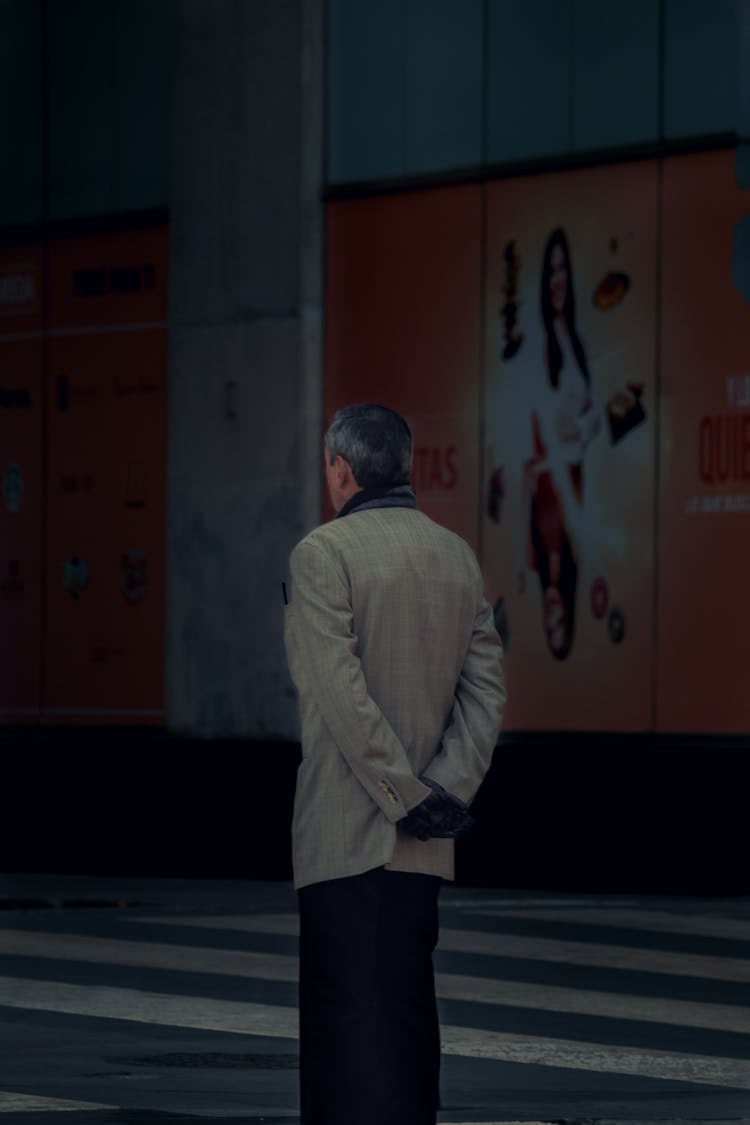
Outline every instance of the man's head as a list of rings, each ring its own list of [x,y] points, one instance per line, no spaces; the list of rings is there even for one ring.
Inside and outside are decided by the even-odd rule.
[[[400,415],[385,407],[368,403],[347,406],[336,412],[324,438],[326,471],[333,507],[337,512],[358,491],[365,488],[409,483],[412,464],[412,441],[410,427]]]

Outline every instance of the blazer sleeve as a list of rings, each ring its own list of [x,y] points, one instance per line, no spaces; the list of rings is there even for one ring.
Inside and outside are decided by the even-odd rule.
[[[492,608],[484,598],[481,575],[477,566],[478,604],[470,641],[455,690],[453,707],[437,753],[423,774],[468,804],[473,798],[490,766],[500,730],[506,697],[502,658],[502,644],[495,628]]]
[[[369,694],[357,650],[349,586],[345,576],[330,556],[310,540],[303,540],[293,551],[290,559],[293,593],[286,629],[287,653],[291,675],[304,706],[305,700],[319,710],[338,749],[363,787],[391,822],[397,821],[432,792],[414,774],[404,748],[382,712]]]

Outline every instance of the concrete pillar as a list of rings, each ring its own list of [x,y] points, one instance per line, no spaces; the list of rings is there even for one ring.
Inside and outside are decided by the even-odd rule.
[[[170,219],[170,406],[168,448],[167,722],[170,729],[202,736],[296,737],[296,707],[284,657],[282,588],[290,547],[319,520],[321,470],[322,178],[323,0],[174,0],[172,10],[172,93]]]

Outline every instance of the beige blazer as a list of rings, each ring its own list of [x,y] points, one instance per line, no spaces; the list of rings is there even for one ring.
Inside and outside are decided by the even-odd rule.
[[[424,773],[467,802],[472,800],[489,766],[499,731],[505,698],[501,647],[474,554],[463,540],[415,509],[392,507],[356,510],[311,532],[291,554],[292,600],[286,609],[285,638],[290,671],[299,695],[303,757],[297,777],[292,836],[295,887],[358,874],[379,866],[453,878],[453,840],[435,839],[422,842],[398,829],[396,822],[431,792],[417,777]]]

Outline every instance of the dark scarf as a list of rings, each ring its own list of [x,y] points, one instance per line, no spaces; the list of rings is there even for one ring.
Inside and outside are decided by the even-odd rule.
[[[407,482],[385,485],[380,485],[362,489],[353,495],[338,512],[335,518],[341,518],[356,510],[375,508],[396,507],[417,508],[417,500],[413,487]]]

